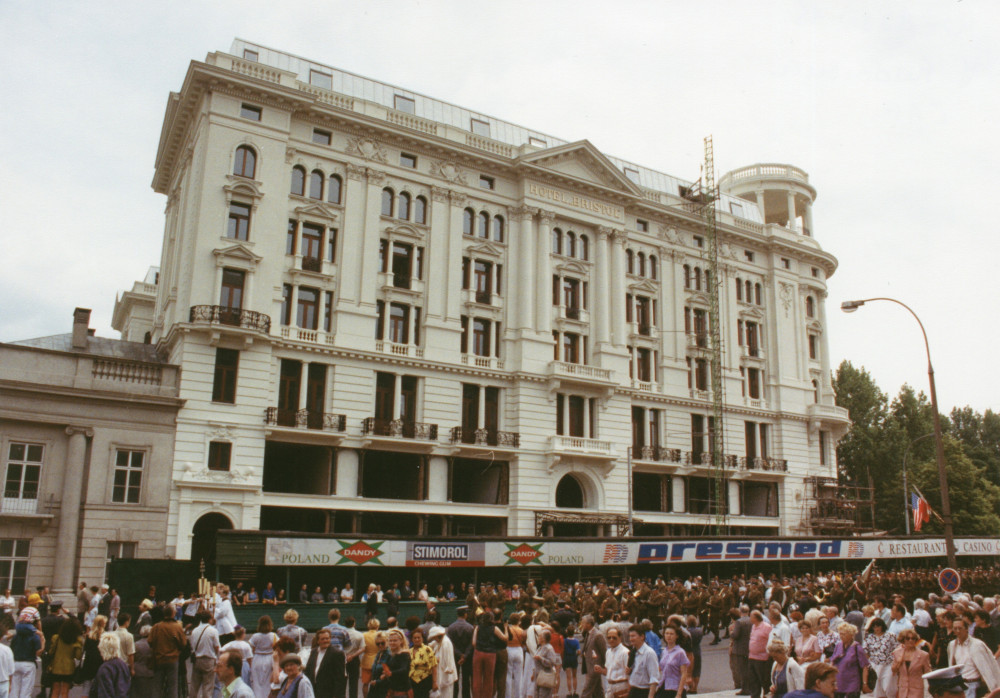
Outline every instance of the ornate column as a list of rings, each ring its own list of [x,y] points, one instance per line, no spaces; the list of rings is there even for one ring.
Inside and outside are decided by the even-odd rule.
[[[550,335],[552,326],[551,319],[551,261],[549,252],[551,228],[555,216],[554,212],[542,210],[539,215],[539,224],[536,237],[536,264],[537,276],[535,280],[535,329],[542,335]]]
[[[804,205],[804,212],[803,216],[805,232],[808,231],[808,235],[814,236],[812,214],[812,201],[806,201]]]
[[[831,383],[831,371],[829,355],[828,328],[827,324],[825,306],[827,295],[827,291],[817,291],[816,293],[819,310],[819,321],[822,327],[822,333],[820,339],[820,344],[822,375],[819,384],[820,391],[819,400],[820,404],[827,404],[826,399],[831,395],[830,404],[832,400],[833,391]]]
[[[757,198],[757,203],[760,213],[762,221],[766,221],[765,208],[765,190],[761,189],[757,189],[755,193]]]
[[[515,265],[510,278],[518,281],[507,285],[509,295],[511,299],[511,306],[517,310],[508,316],[512,328],[522,330],[534,328],[534,277],[535,232],[533,216],[538,210],[526,206],[522,206],[509,211],[511,221],[511,229],[509,233],[510,259]]]
[[[788,222],[787,227],[791,230],[798,230],[796,225],[795,206],[795,197],[794,192],[788,191],[786,195],[787,196],[788,216]]]
[[[360,285],[357,296],[359,304],[374,307],[376,297],[378,278],[378,267],[377,263],[380,239],[381,217],[381,201],[382,189],[386,181],[386,173],[368,167],[365,172],[367,183],[363,227],[357,231],[362,237],[360,261],[361,266],[360,275]],[[342,267],[350,266],[345,263]]]
[[[366,167],[348,164],[346,169],[348,182],[345,191],[345,212],[342,235],[361,235],[365,228],[366,208]],[[351,257],[352,263],[345,263],[348,259],[347,250],[357,248],[352,244],[348,244],[345,238],[341,263],[338,266],[339,283],[338,302],[341,306],[355,305],[360,301],[361,271],[367,265],[367,261]]]
[[[79,559],[79,537],[80,515],[87,444],[86,440],[94,435],[93,429],[86,427],[68,426],[65,430],[68,437],[67,453],[62,485],[62,499],[59,517],[59,529],[56,541],[55,564],[53,591],[61,593],[74,592]]]
[[[462,261],[462,217],[467,198],[462,192],[449,191],[450,207],[450,227],[448,239],[448,264],[446,306],[445,319],[458,321],[461,315],[461,298],[463,266]]]
[[[360,493],[359,470],[359,456],[357,451],[352,449],[341,449],[337,451],[335,494],[339,497],[358,497]]]
[[[441,320],[446,316],[449,289],[447,283],[431,283],[431,280],[440,280],[449,279],[451,262],[448,255],[444,253],[451,235],[461,235],[461,230],[455,231],[449,206],[449,190],[439,187],[431,187],[431,208],[430,215],[431,227],[428,252],[434,251],[427,255],[426,312],[428,319]]]
[[[611,235],[611,268],[610,273],[612,285],[610,298],[611,316],[612,343],[617,346],[623,346],[627,344],[627,338],[625,314],[626,280],[625,249],[624,249],[627,237],[626,232],[619,230],[614,230]]]
[[[609,237],[612,233],[612,229],[600,226],[597,230],[597,244],[594,257],[595,261],[595,292],[592,297],[594,341],[596,345],[610,343],[610,334],[609,319],[610,315],[609,300],[610,293],[609,284]]]

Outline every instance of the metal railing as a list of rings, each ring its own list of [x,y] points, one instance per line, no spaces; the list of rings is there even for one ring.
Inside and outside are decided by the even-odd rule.
[[[369,435],[424,440],[438,440],[438,425],[413,421],[395,420],[385,420],[372,417],[367,417],[363,423],[363,435]]]
[[[451,428],[451,442],[490,446],[511,447],[515,448],[519,447],[519,433],[503,431],[492,429],[465,429],[459,426]]]
[[[265,423],[269,425],[329,431],[343,432],[346,428],[346,416],[342,414],[334,414],[305,409],[297,410],[268,407],[265,414]]]
[[[212,324],[219,324],[268,333],[270,332],[271,320],[268,315],[254,311],[213,305],[197,305],[190,307],[189,322],[206,322]]]

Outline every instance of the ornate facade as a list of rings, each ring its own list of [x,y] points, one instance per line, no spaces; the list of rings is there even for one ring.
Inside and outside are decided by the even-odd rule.
[[[364,534],[473,535],[620,535],[632,505],[637,535],[704,534],[722,520],[731,533],[809,533],[804,483],[813,476],[835,476],[835,445],[848,423],[829,389],[824,285],[837,266],[813,236],[811,207],[816,194],[805,172],[788,165],[754,165],[723,176],[718,228],[723,260],[714,279],[698,207],[686,198],[690,182],[608,156],[586,141],[571,142],[238,39],[230,50],[191,64],[180,91],[169,96],[152,187],[167,197],[165,232],[150,339],[182,370],[166,548],[178,558],[203,555],[197,533],[222,527]],[[713,429],[707,367],[707,288],[720,283],[725,395],[725,481],[719,499],[707,447]]]

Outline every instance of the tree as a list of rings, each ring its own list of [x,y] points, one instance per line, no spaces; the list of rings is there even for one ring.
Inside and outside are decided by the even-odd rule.
[[[982,535],[995,536],[1000,527],[1000,488],[987,480],[982,472],[965,453],[962,442],[950,436],[944,436],[944,447],[954,531],[955,535]],[[927,498],[931,507],[939,513],[941,501],[936,457],[917,462],[912,470],[914,482]],[[934,516],[922,533],[940,534],[943,530],[939,521]]]

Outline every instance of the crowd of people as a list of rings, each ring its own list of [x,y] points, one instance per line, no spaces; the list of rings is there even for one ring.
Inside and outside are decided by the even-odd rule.
[[[926,571],[808,574],[791,577],[740,574],[731,578],[624,579],[614,583],[537,581],[413,589],[407,581],[384,589],[371,583],[356,600],[349,583],[329,603],[328,624],[311,632],[300,626],[297,610],[287,607],[277,628],[272,621],[274,611],[261,615],[253,631],[238,625],[233,607],[255,603],[241,586],[217,585],[211,594],[160,598],[154,586],[130,614],[113,588],[80,585],[75,615],[53,599],[45,587],[18,597],[3,595],[0,623],[9,629],[0,650],[0,694],[29,698],[40,681],[44,693],[60,698],[76,686],[95,697],[236,698],[506,698],[679,698],[699,690],[702,639],[711,635],[712,645],[729,638],[729,666],[738,695],[777,698],[860,698],[923,698],[927,674],[938,668],[948,675],[933,680],[961,686],[966,698],[981,698],[989,691],[1000,693],[1000,614],[996,569],[963,569],[966,593],[948,597],[936,592],[936,576]],[[463,603],[454,622],[442,626],[438,606],[454,599]],[[399,617],[401,600],[424,600],[421,616]],[[260,605],[278,604],[281,593],[267,584]],[[356,617],[341,617],[341,603],[364,602]],[[322,590],[304,584],[299,597],[314,589],[314,604]]]

